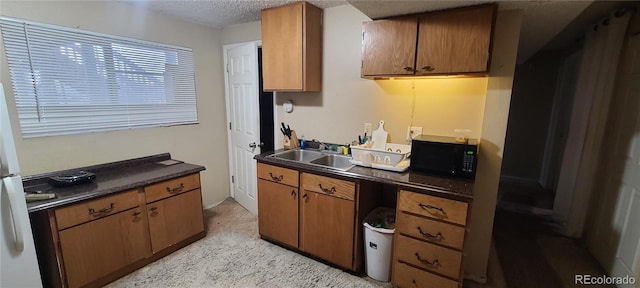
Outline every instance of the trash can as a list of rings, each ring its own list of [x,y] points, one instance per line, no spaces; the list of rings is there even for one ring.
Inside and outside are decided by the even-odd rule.
[[[375,209],[367,215],[363,222],[364,227],[365,255],[365,260],[366,274],[373,279],[386,282],[390,281],[392,247],[393,236],[395,229],[395,209],[381,207]]]

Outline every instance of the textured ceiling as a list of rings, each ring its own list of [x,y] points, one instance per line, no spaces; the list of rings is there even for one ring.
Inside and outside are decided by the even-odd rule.
[[[155,11],[180,18],[184,20],[217,28],[260,20],[260,10],[265,8],[279,6],[299,0],[137,0],[135,1],[122,1],[137,6],[144,6]],[[539,50],[584,10],[593,1],[498,1],[500,10],[519,9],[523,11],[523,21],[519,44],[518,59],[519,64],[523,62]],[[489,2],[490,1],[473,1],[463,0],[457,1],[395,0],[310,0],[309,2],[323,9],[337,6],[350,4],[372,19],[444,9],[448,8],[466,6]]]

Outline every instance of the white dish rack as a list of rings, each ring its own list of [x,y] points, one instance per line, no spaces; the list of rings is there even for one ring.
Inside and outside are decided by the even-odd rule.
[[[408,169],[410,162],[409,158],[411,149],[411,146],[402,144],[386,143],[384,150],[373,149],[365,145],[351,146],[351,150],[352,156],[351,163],[359,166],[370,167],[378,169],[400,172],[404,172]]]

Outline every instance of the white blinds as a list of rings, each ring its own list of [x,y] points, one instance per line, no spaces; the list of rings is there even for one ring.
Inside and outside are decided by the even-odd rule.
[[[166,126],[197,123],[197,114],[192,51],[190,49],[96,33],[80,30],[2,17],[0,23],[11,76],[23,138],[125,129],[141,127]]]

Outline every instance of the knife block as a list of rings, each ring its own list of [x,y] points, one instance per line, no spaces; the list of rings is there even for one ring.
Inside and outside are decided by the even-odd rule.
[[[284,136],[283,141],[283,145],[285,150],[294,149],[298,147],[299,147],[299,143],[295,130],[291,130],[291,139],[290,139],[286,136]]]

